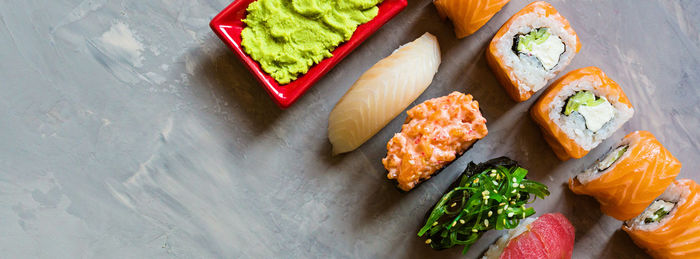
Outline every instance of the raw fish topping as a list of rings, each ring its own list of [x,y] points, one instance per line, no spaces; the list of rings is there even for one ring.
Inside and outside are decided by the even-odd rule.
[[[330,113],[328,127],[328,137],[333,146],[333,153],[338,154],[348,152],[356,149],[403,111],[430,85],[441,62],[439,44],[436,37],[428,32],[417,39],[400,47],[389,56],[381,60],[365,72],[350,88],[347,93],[343,96]]]
[[[453,91],[450,95],[429,100],[408,110],[406,122],[402,127],[401,133],[397,133],[387,144],[387,157],[381,160],[388,172],[387,178],[398,180],[398,187],[406,191],[410,190],[420,181],[430,178],[432,174],[446,165],[462,153],[477,140],[487,135],[486,119],[482,116],[479,110],[478,102],[473,100],[472,96]]]
[[[440,16],[444,18],[447,18],[453,22],[455,31],[457,38],[462,38],[472,34],[484,25],[506,4],[511,0],[434,0],[433,2]]]
[[[700,186],[691,179],[679,179],[669,186],[663,194],[650,206],[642,214],[631,220],[626,221],[622,228],[631,237],[632,241],[643,249],[654,258],[700,258],[700,213]]]
[[[572,258],[572,254],[575,241],[575,229],[565,216],[559,213],[552,214],[544,214],[527,227],[529,229],[520,235],[513,237],[504,249],[503,253],[499,257],[499,259],[545,258]]]
[[[575,194],[583,194],[592,196],[598,200],[602,212],[619,220],[629,220],[641,214],[655,200],[664,192],[681,170],[681,163],[648,131],[636,131],[627,135],[603,160],[610,160],[621,153],[617,159],[601,172],[601,162],[596,163],[584,172],[569,180],[569,187]]]

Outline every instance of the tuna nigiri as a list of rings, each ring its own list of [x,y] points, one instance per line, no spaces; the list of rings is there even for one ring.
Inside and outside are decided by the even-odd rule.
[[[457,38],[462,38],[474,33],[490,20],[500,9],[511,0],[434,0],[433,2],[437,9],[440,16],[444,18],[447,17],[453,22]]]
[[[426,33],[414,41],[402,46],[389,56],[381,60],[364,73],[351,87],[335,106],[329,115],[328,136],[333,148],[333,154],[345,153],[354,150],[375,134],[400,113],[424,91],[431,83],[441,61],[439,45],[436,37],[429,33]]]
[[[545,214],[537,218],[529,218],[525,220],[516,228],[509,231],[488,249],[483,259],[505,259],[514,258],[547,259],[571,258],[574,244],[575,234],[575,229],[565,216],[559,213]]]

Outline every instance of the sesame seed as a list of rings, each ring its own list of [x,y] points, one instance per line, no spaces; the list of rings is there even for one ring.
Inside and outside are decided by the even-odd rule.
[[[490,217],[491,215],[492,217],[493,212],[491,211],[489,211],[487,215]]]
[[[451,207],[455,207],[456,206],[456,202],[454,203],[453,203],[449,206]]]
[[[506,203],[500,203],[499,206],[507,205],[506,204]]]
[[[509,212],[511,213],[508,213],[508,217],[513,217],[514,213],[513,212]]]
[[[516,180],[518,179],[514,178],[512,180],[514,183],[518,181]]]
[[[518,187],[518,184],[517,183],[513,183],[512,186],[514,188]]]
[[[483,196],[484,201],[485,200],[488,200],[489,198],[488,194],[487,196]]]
[[[478,183],[479,182],[479,178],[477,178],[472,182],[474,183]]]
[[[505,205],[504,208],[506,211],[508,209],[508,205]]]
[[[525,188],[523,184],[520,184],[519,187],[521,188]]]
[[[515,205],[515,201],[511,201],[510,203],[511,205]]]
[[[460,224],[465,224],[465,220],[461,219],[459,220]]]
[[[429,244],[433,241],[431,239],[427,239],[425,242],[425,244]]]
[[[486,219],[484,220],[484,224],[487,228],[489,224],[489,223],[488,219]]]
[[[492,173],[496,173],[497,171],[494,169],[491,170]]]
[[[517,199],[520,199],[521,196],[519,192],[516,196]]]
[[[503,210],[502,209],[498,209],[497,212],[497,214],[501,214]]]
[[[497,183],[494,179],[494,181],[492,181],[494,185],[498,185],[498,181]]]
[[[472,229],[472,232],[478,232],[478,230],[476,229]]]
[[[514,189],[514,191],[513,189],[511,193],[516,193],[518,191]]]
[[[453,222],[452,225],[453,227],[457,225],[455,224],[458,222]]]
[[[434,226],[438,225],[438,222],[437,221],[432,224]]]

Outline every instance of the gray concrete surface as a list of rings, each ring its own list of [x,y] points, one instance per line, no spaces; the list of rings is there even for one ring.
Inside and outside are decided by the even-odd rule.
[[[462,257],[460,248],[437,252],[428,249],[416,235],[424,213],[468,163],[508,154],[531,170],[530,177],[548,184],[553,195],[534,204],[538,213],[563,212],[577,228],[574,258],[642,258],[647,256],[619,229],[621,222],[602,214],[593,198],[573,195],[564,185],[567,179],[593,161],[630,130],[650,130],[684,163],[680,177],[699,180],[700,96],[700,1],[675,1],[551,1],[571,22],[584,46],[566,71],[591,65],[600,67],[623,87],[638,111],[633,119],[584,159],[558,162],[526,112],[536,98],[518,105],[509,100],[487,67],[483,54],[487,43],[498,28],[528,1],[513,0],[476,34],[461,40],[454,39],[451,24],[440,20],[430,0],[410,0],[409,6],[330,72],[290,109],[281,112],[233,55],[208,28],[209,20],[228,4],[229,0],[53,0],[0,0],[0,243],[0,258],[391,258]],[[433,83],[416,102],[458,91],[472,93],[481,104],[491,133],[435,178],[409,193],[399,193],[386,179],[380,160],[386,153],[385,144],[406,117],[402,114],[355,152],[331,158],[326,129],[328,112],[361,73],[400,45],[427,31],[437,35],[442,48],[443,62]],[[494,231],[483,237],[464,258],[475,258],[500,235]]]

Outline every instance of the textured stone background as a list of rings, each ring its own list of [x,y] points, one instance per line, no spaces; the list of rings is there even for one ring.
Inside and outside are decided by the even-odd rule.
[[[630,130],[651,130],[684,164],[680,177],[699,180],[700,98],[700,2],[691,0],[552,1],[556,8],[571,21],[584,46],[566,71],[595,64],[622,86],[636,107],[637,115],[618,132],[583,159],[558,162],[526,112],[535,99],[519,104],[510,101],[487,67],[483,54],[487,43],[503,22],[529,2],[513,0],[477,33],[463,40],[454,39],[451,24],[440,20],[430,0],[410,0],[409,6],[349,56],[288,110],[280,111],[245,69],[207,27],[210,19],[228,4],[229,0],[52,0],[0,0],[0,205],[0,258],[132,258],[136,257],[225,258],[326,257],[348,258],[461,257],[459,248],[438,252],[432,251],[415,235],[424,213],[468,163],[508,154],[531,170],[530,177],[548,184],[553,195],[534,204],[538,213],[563,212],[577,228],[575,258],[638,258],[647,256],[619,229],[621,222],[602,214],[593,198],[573,195],[564,185],[567,179],[593,161]],[[380,160],[385,154],[385,144],[406,117],[402,114],[355,152],[331,158],[326,129],[328,112],[361,73],[399,46],[427,31],[437,35],[442,48],[443,62],[433,83],[416,102],[458,91],[472,93],[481,104],[491,133],[435,178],[409,193],[399,193],[386,179]],[[466,257],[478,257],[501,233],[494,231],[484,236]]]

